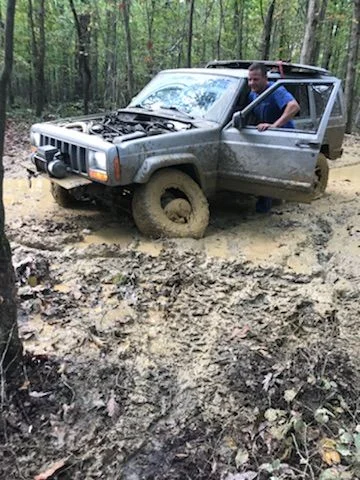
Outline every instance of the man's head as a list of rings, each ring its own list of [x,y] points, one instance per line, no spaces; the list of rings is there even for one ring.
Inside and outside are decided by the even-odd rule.
[[[265,90],[267,86],[268,82],[267,75],[267,71],[265,65],[261,63],[254,63],[249,66],[248,72],[248,84],[252,91],[259,94]]]

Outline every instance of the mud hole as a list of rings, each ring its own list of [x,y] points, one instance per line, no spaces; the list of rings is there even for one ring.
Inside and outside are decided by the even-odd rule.
[[[128,214],[118,215],[89,205],[70,211],[56,206],[49,194],[48,185],[40,179],[33,180],[31,190],[18,162],[26,155],[24,144],[15,151],[11,149],[11,135],[15,135],[10,127],[5,183],[6,221],[19,287],[19,325],[26,352],[23,385],[2,403],[0,434],[0,479],[30,479],[60,461],[51,479],[195,480],[216,479],[237,480],[275,478],[316,478],[329,467],[319,446],[324,438],[335,440],[341,453],[340,464],[333,469],[334,478],[359,478],[359,376],[360,183],[359,138],[347,137],[344,159],[332,163],[331,177],[326,197],[309,205],[284,204],[274,208],[270,215],[255,214],[253,199],[223,198],[212,207],[211,222],[204,240],[162,240],[154,242],[139,236]]]

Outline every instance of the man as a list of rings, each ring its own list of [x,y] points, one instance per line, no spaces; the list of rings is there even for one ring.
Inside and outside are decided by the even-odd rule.
[[[284,87],[280,86],[258,105],[254,109],[254,113],[260,123],[257,125],[258,131],[264,131],[270,128],[294,128],[294,124],[292,118],[299,112],[300,108],[298,103],[295,99]],[[249,103],[256,99],[262,93],[275,82],[268,81],[266,68],[264,64],[258,63],[254,63],[249,67],[248,76],[248,84],[251,90],[249,94]]]
[[[292,120],[300,109],[298,102],[295,99],[283,86],[280,86],[269,95],[252,110],[258,121],[257,129],[260,131],[265,131],[271,128],[288,128],[293,129],[295,126]],[[275,82],[268,81],[267,72],[265,65],[261,63],[254,63],[249,67],[248,76],[248,84],[251,90],[248,97],[249,103],[253,101]],[[256,206],[256,211],[262,213],[268,212],[271,208],[272,204],[272,199],[267,197],[259,197]]]

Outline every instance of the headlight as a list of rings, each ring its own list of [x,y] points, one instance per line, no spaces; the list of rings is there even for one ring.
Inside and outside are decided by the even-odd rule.
[[[90,151],[89,154],[89,167],[95,169],[104,170],[105,172],[107,168],[106,153],[104,152],[96,152]]]
[[[38,132],[31,132],[30,135],[30,139],[31,145],[36,146],[36,147],[40,146],[40,133]]]

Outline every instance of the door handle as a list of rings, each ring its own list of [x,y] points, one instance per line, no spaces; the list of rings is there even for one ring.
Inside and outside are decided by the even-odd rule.
[[[320,147],[320,144],[317,142],[310,142],[302,141],[298,141],[294,144],[297,146],[301,148],[310,148],[315,149]]]

